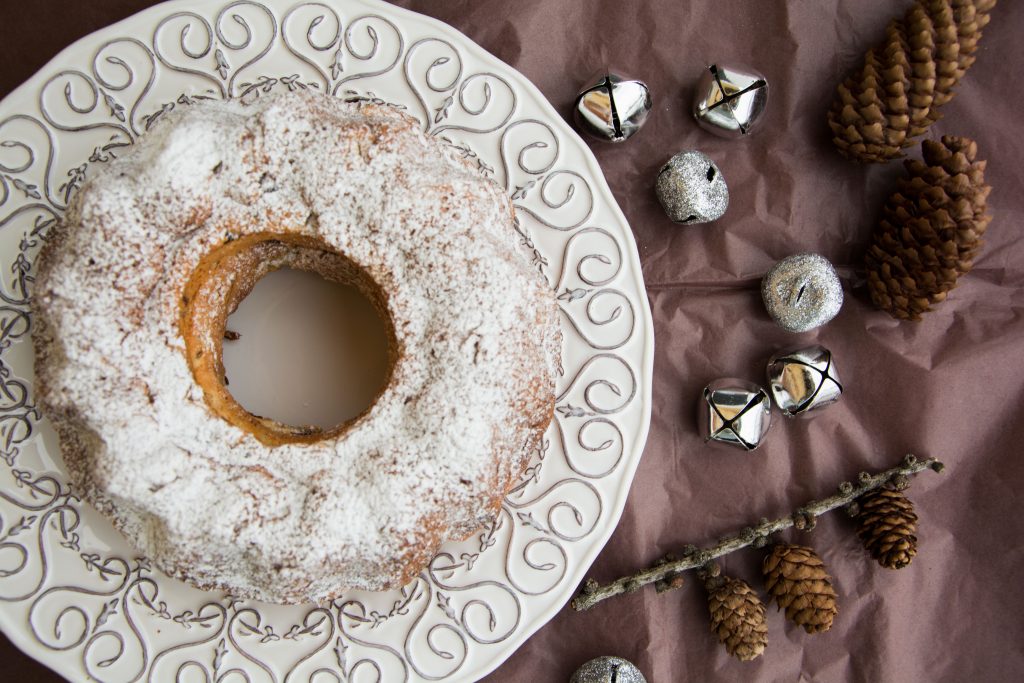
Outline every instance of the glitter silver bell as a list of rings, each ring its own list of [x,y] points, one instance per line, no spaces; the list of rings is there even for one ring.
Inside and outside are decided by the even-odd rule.
[[[705,442],[717,442],[742,448],[749,451],[758,448],[770,428],[771,402],[766,391],[754,383],[738,379],[726,378],[712,382],[704,388],[698,415],[700,432]]]
[[[832,264],[823,256],[812,253],[792,255],[780,261],[762,279],[762,297],[769,315],[783,328],[792,332],[805,332],[827,323],[838,314],[843,302],[842,286]]]
[[[595,138],[612,142],[623,142],[641,129],[652,108],[652,99],[648,86],[640,80],[628,79],[613,73],[606,73],[597,77],[577,95],[574,106],[574,118],[578,127]]]
[[[753,129],[766,109],[768,98],[768,83],[761,75],[751,70],[714,63],[705,70],[698,84],[693,109],[694,116],[701,127],[722,137],[737,138],[746,135]]]
[[[589,660],[573,674],[570,683],[647,683],[646,679],[636,666],[627,660],[618,657],[604,656]]]
[[[684,224],[693,224],[713,221],[721,217],[726,211],[729,201],[728,189],[722,173],[711,159],[699,151],[685,151],[674,155],[661,169],[656,180],[656,194],[668,217],[674,222]]]
[[[769,361],[767,370],[769,387],[776,404],[786,417],[805,416],[811,412],[831,405],[840,399],[843,389],[834,366],[831,351],[819,345],[808,347],[773,355]]]

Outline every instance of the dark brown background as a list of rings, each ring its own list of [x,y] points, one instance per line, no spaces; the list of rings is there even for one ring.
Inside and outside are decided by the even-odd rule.
[[[770,612],[771,646],[761,660],[745,665],[728,658],[709,635],[703,591],[694,585],[663,596],[648,590],[604,604],[583,615],[564,610],[494,673],[488,681],[565,681],[584,660],[607,653],[635,661],[652,683],[719,680],[914,681],[1019,681],[1024,674],[1024,518],[1016,496],[1024,484],[1024,243],[1019,239],[1024,211],[1020,75],[1024,67],[1024,4],[1005,0],[998,5],[973,68],[932,134],[954,133],[976,137],[993,187],[988,244],[974,271],[941,307],[919,324],[899,323],[870,308],[854,271],[880,207],[901,165],[861,168],[843,161],[829,144],[823,117],[837,81],[882,34],[891,12],[910,6],[908,1],[822,0],[818,2],[551,0],[402,1],[395,3],[444,20],[528,76],[564,114],[579,84],[607,64],[650,83],[657,107],[644,131],[623,146],[594,148],[638,240],[656,330],[654,406],[650,437],[622,521],[591,573],[608,580],[690,542],[701,542],[765,516],[778,516],[865,469],[887,467],[907,452],[939,456],[950,466],[944,475],[923,474],[910,491],[920,513],[920,554],[909,569],[886,572],[866,558],[842,515],[827,516],[810,538],[835,576],[841,607],[835,628],[811,637]],[[765,447],[753,454],[712,452],[695,435],[693,415],[701,385],[721,375],[761,380],[765,359],[781,346],[818,342],[832,349],[848,392],[841,403],[811,421],[776,423]],[[1,0],[0,97],[23,82],[65,45],[153,3],[143,0],[96,0],[89,2]],[[823,329],[796,337],[773,326],[760,305],[757,280],[777,259],[802,250],[819,251],[837,263],[849,295],[840,317]],[[714,61],[748,63],[764,71],[771,85],[771,103],[761,130],[747,140],[723,141],[699,130],[687,114],[693,83],[704,65]],[[654,174],[672,152],[698,147],[719,162],[733,197],[727,216],[713,225],[681,228],[665,220],[651,191]],[[48,681],[56,678],[3,641],[0,657],[5,680]],[[755,582],[760,553],[749,550],[725,560],[723,569]]]

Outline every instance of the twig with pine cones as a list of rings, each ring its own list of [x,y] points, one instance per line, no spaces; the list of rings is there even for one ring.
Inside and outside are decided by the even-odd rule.
[[[912,504],[904,494],[910,477],[926,469],[941,472],[945,466],[933,457],[921,460],[908,454],[898,466],[873,474],[862,471],[856,484],[843,481],[837,494],[807,504],[788,516],[772,520],[762,519],[759,524],[725,536],[704,549],[688,545],[680,558],[667,556],[650,567],[603,585],[589,578],[570,604],[576,611],[583,611],[610,597],[633,592],[653,582],[659,593],[682,587],[684,572],[695,569],[707,593],[712,630],[730,654],[744,661],[760,657],[768,643],[765,606],[751,586],[742,580],[722,575],[715,559],[747,547],[765,547],[771,534],[793,527],[810,532],[818,515],[843,507],[856,522],[858,535],[871,555],[884,567],[898,569],[908,565],[916,553],[916,516]],[[764,559],[762,568],[767,593],[789,619],[811,634],[829,630],[838,612],[837,596],[823,562],[812,548],[778,542]]]

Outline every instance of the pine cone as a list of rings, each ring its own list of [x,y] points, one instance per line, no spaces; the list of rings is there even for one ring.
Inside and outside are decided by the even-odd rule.
[[[991,189],[984,181],[985,161],[976,161],[977,145],[966,137],[944,136],[941,142],[926,140],[923,144],[924,161],[909,160],[904,163],[910,177],[898,181],[897,191],[889,197],[865,257],[870,295],[875,305],[898,319],[917,320],[935,304],[944,300],[950,290],[956,286],[958,277],[970,271],[975,257],[983,245],[981,238],[992,218],[986,214],[986,202]]]
[[[902,156],[901,149],[914,145],[914,139],[940,118],[938,108],[953,98],[953,89],[973,62],[981,30],[988,22],[996,0],[918,0],[902,18],[894,19],[887,25],[885,42],[868,51],[860,70],[849,76],[837,89],[837,95],[827,116],[835,144],[844,157],[863,162],[882,162]]]
[[[898,569],[909,565],[916,553],[917,539],[915,535],[917,519],[913,504],[903,493],[886,489],[880,489],[863,496],[857,501],[858,512],[856,516],[858,527],[858,535],[872,556],[884,567],[891,569]]]
[[[708,603],[712,630],[724,645],[729,654],[743,661],[750,661],[760,656],[768,645],[768,632],[764,605],[755,592],[747,583],[739,579],[721,576],[716,565],[711,571],[698,571],[708,594]]]
[[[786,618],[803,627],[807,633],[828,631],[837,613],[837,596],[832,586],[831,579],[817,554],[809,547],[778,543],[765,558],[762,569],[769,598],[774,598],[779,608],[785,610]]]

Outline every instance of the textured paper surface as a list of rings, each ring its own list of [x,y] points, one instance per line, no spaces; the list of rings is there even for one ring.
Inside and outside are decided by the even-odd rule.
[[[656,327],[654,410],[650,436],[622,521],[590,574],[609,581],[689,542],[700,543],[764,516],[779,516],[863,470],[887,467],[909,451],[945,460],[946,475],[921,474],[909,492],[921,515],[919,555],[908,569],[884,571],[864,555],[848,521],[837,513],[822,519],[816,532],[786,538],[814,544],[835,576],[841,611],[831,632],[809,637],[770,609],[770,648],[758,662],[743,664],[730,659],[709,634],[703,592],[692,580],[680,591],[657,596],[652,589],[610,601],[583,615],[564,610],[489,677],[488,681],[565,681],[584,660],[607,653],[636,661],[650,682],[751,680],[814,681],[1019,680],[1024,667],[1024,517],[1014,505],[1024,481],[1024,239],[1024,134],[1016,91],[1024,60],[1024,5],[1005,0],[996,7],[975,63],[931,134],[972,135],[989,164],[991,224],[982,256],[950,298],[920,324],[898,323],[870,307],[856,271],[882,202],[902,170],[899,163],[864,168],[845,161],[832,148],[823,118],[838,81],[882,35],[889,16],[911,3],[855,0],[813,2],[539,0],[513,2],[403,0],[397,4],[447,21],[531,79],[564,115],[578,86],[606,64],[649,82],[656,108],[643,132],[622,146],[595,146],[603,170],[637,237]],[[700,389],[708,380],[731,375],[762,381],[767,356],[781,347],[816,343],[830,347],[848,391],[840,403],[810,421],[786,422],[777,414],[765,447],[752,454],[705,450],[696,434],[694,413]],[[0,30],[0,97],[25,80],[70,41],[152,4],[144,0],[98,0],[71,8],[60,0],[37,0],[30,5],[3,0]],[[778,259],[800,251],[819,251],[838,265],[848,300],[836,321],[815,332],[793,336],[772,325],[759,302],[758,279]],[[736,141],[718,139],[698,129],[688,115],[693,85],[706,62],[742,62],[762,70],[772,86],[767,118],[752,138]],[[653,176],[672,152],[697,148],[714,158],[730,184],[731,206],[723,220],[708,226],[677,227],[664,218],[653,192]],[[3,641],[0,656],[10,680],[57,680]],[[759,552],[747,551],[724,560],[724,569],[758,585]]]

